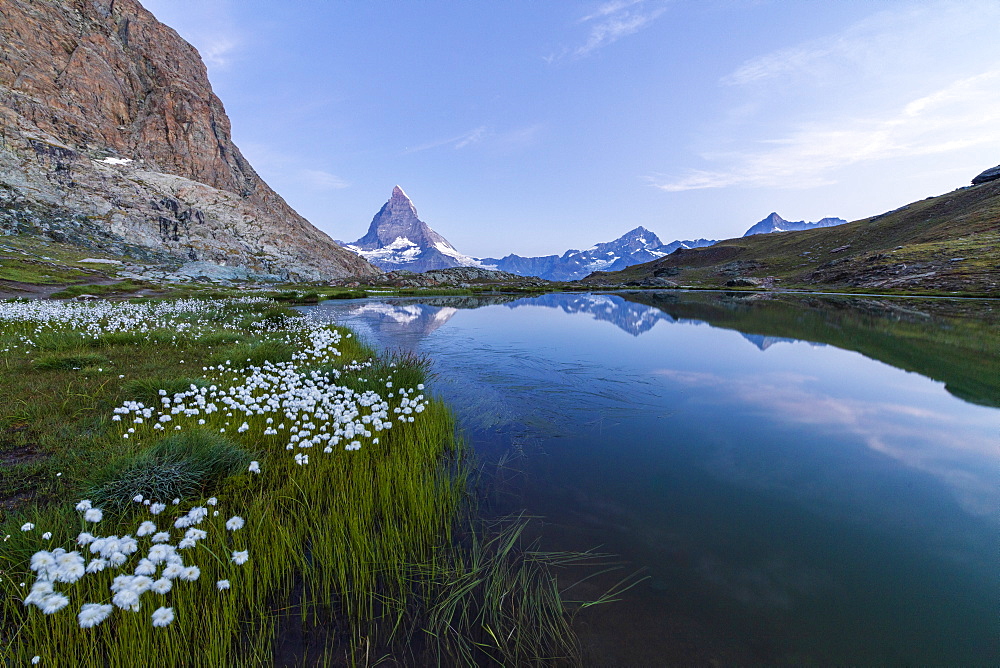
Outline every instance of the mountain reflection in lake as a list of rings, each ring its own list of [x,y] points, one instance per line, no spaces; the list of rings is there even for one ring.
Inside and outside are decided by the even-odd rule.
[[[413,350],[434,360],[434,390],[453,405],[473,447],[487,462],[515,452],[520,475],[505,508],[545,516],[544,547],[611,551],[650,576],[619,602],[587,610],[577,619],[590,665],[656,665],[688,663],[1000,664],[1000,331],[1000,306],[993,302],[643,292],[621,295],[554,294],[537,297],[443,297],[326,302],[311,311],[350,326],[378,348]]]

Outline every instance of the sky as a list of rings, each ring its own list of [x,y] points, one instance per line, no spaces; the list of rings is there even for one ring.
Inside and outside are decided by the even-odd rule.
[[[142,0],[143,5],[197,48],[232,122],[234,140],[261,176],[299,212],[336,240],[358,240],[397,183],[409,194],[422,219],[464,253],[478,257],[557,254],[611,240],[642,224],[663,239],[733,238],[774,210],[787,220],[816,220],[830,215],[855,220],[968,185],[974,175],[1000,163],[1000,9],[999,2],[691,0],[530,1],[426,0],[296,0]]]

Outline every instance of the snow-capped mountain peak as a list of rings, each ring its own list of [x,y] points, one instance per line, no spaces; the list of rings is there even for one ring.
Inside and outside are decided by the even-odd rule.
[[[379,268],[386,270],[402,269],[417,272],[461,266],[481,266],[477,260],[461,253],[418,217],[416,207],[400,186],[396,185],[389,199],[374,217],[366,234],[355,242],[344,244],[345,248],[360,255]]]

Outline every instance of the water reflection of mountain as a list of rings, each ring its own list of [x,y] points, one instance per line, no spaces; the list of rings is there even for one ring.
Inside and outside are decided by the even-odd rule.
[[[450,320],[459,310],[480,308],[486,306],[503,304],[520,298],[510,295],[491,296],[451,296],[374,300],[346,304],[341,302],[328,302],[315,308],[315,312],[319,314],[329,311],[343,312],[347,317],[363,319],[367,329],[393,337],[406,334],[408,338],[418,340],[428,335]]]
[[[427,336],[449,320],[457,312],[458,308],[433,306],[422,304],[395,304],[383,302],[369,302],[359,305],[350,312],[351,317],[364,317],[373,328],[391,335],[397,335],[402,333],[415,334],[420,337]]]
[[[756,334],[741,333],[744,338],[762,351],[765,351],[772,346],[778,343],[792,343],[798,341],[797,339],[782,337],[767,336]]]
[[[660,321],[675,322],[674,318],[660,309],[628,301],[617,295],[567,294],[562,293],[528,297],[505,295],[466,297],[433,297],[379,300],[362,302],[352,306],[348,312],[351,317],[362,317],[376,330],[397,334],[405,332],[419,338],[428,335],[446,322],[460,310],[496,305],[503,305],[513,309],[530,306],[557,309],[569,314],[588,314],[597,320],[609,322],[633,336],[638,336],[650,330]]]
[[[634,292],[622,294],[627,300],[659,309],[679,320],[690,319],[704,322],[714,327],[736,330],[752,341],[791,339],[827,344],[854,351],[904,370],[911,371],[944,383],[948,391],[963,400],[982,405],[1000,407],[1000,303],[988,300],[900,299],[781,294],[768,296],[718,293],[683,293]]]
[[[507,308],[517,308],[527,306],[537,306],[558,309],[570,314],[583,313],[591,315],[597,320],[610,322],[622,330],[634,336],[638,336],[650,330],[660,321],[675,322],[673,317],[657,308],[628,301],[617,295],[597,294],[572,294],[561,293],[543,295],[536,297],[522,299],[506,304]]]

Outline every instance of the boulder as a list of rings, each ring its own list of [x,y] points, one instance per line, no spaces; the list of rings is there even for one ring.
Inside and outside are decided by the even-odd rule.
[[[1000,165],[986,170],[981,173],[972,179],[972,185],[978,185],[999,179],[1000,179]]]
[[[733,279],[728,280],[725,284],[728,287],[757,287],[762,285],[763,281],[760,279],[752,277],[738,277]]]

